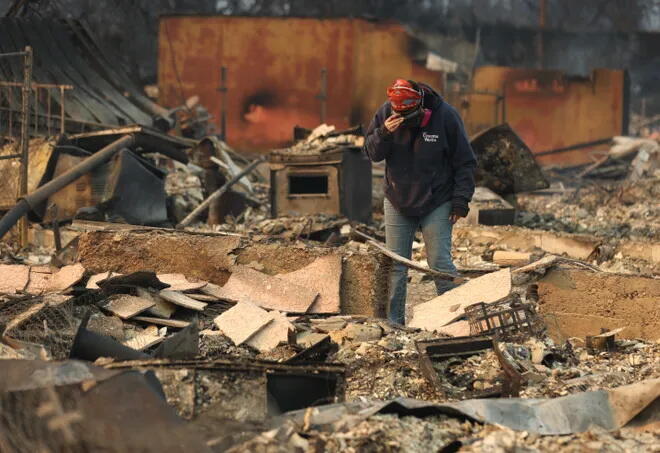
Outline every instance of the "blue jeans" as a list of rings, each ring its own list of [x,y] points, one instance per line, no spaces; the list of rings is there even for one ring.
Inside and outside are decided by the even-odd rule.
[[[427,255],[427,261],[430,268],[449,273],[456,274],[456,269],[452,261],[451,251],[452,231],[453,226],[449,219],[452,207],[451,200],[444,203],[428,214],[422,217],[411,217],[400,214],[386,197],[384,203],[384,211],[386,234],[386,246],[392,251],[410,260],[412,253],[412,245],[416,231],[421,227]],[[407,267],[394,261],[390,277],[390,291],[388,317],[390,321],[400,324],[405,324],[405,304],[407,292]],[[435,279],[437,293],[441,294],[455,286],[452,281],[441,279]]]

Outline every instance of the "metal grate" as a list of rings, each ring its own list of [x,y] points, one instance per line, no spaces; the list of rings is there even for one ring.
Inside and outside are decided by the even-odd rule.
[[[470,327],[470,335],[496,335],[502,339],[512,339],[543,334],[544,326],[533,305],[522,303],[516,296],[490,304],[480,303],[467,307],[465,311]]]

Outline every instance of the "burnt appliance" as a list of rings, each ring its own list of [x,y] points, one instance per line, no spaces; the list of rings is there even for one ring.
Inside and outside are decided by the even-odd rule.
[[[301,216],[315,214],[340,215],[357,222],[370,223],[372,214],[372,183],[371,162],[360,147],[348,146],[320,152],[299,152],[289,149],[272,151],[270,155],[271,205],[271,217],[290,216]]]

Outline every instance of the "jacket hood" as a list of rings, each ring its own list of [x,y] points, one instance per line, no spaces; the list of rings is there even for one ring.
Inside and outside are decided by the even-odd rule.
[[[432,110],[436,110],[444,101],[441,95],[428,85],[422,83],[418,83],[424,94],[423,103],[423,107]]]

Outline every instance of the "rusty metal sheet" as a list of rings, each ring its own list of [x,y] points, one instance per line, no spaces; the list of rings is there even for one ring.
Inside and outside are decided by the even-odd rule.
[[[624,119],[628,108],[625,101],[627,86],[625,70],[595,69],[589,77],[574,77],[560,71],[487,66],[475,69],[473,77],[473,92],[465,95],[450,96],[450,100],[458,109],[465,121],[468,133],[474,134],[505,121],[515,130],[534,153],[624,134]],[[563,153],[540,156],[538,161],[544,165],[552,164],[571,165],[592,162],[590,155],[594,147]],[[498,104],[498,96],[503,96],[503,103]]]
[[[46,222],[52,221],[55,214],[58,220],[71,219],[80,208],[94,206],[101,202],[102,192],[93,190],[93,173],[91,172],[83,175],[73,182],[49,197],[46,206],[53,204],[57,205],[57,211],[50,210],[46,209],[42,218]],[[56,157],[55,169],[53,174],[53,178],[57,177],[69,170],[91,154],[85,153],[81,150],[79,153],[57,152]]]
[[[327,111],[325,122],[342,129],[357,123],[368,124],[378,107],[386,100],[385,89],[397,77],[416,78],[437,87],[441,85],[441,73],[421,70],[414,61],[412,38],[400,24],[343,18],[337,19],[207,16],[165,16],[160,18],[158,72],[159,102],[172,107],[182,104],[182,99],[199,94],[201,102],[214,117],[218,133],[223,93],[218,90],[221,67],[226,67],[227,142],[233,147],[244,150],[262,150],[280,147],[292,140],[292,130],[295,125],[312,128],[319,124],[322,106],[319,97],[322,85],[321,70],[327,69]]]
[[[53,138],[49,139],[38,138],[30,140],[29,147],[29,155],[30,157],[28,175],[28,194],[37,188],[45,173],[56,144],[56,139]],[[14,206],[17,200],[20,174],[20,159],[6,159],[0,161],[0,199],[0,210],[6,210]],[[0,148],[0,156],[16,154],[19,149],[19,144],[8,144]]]

